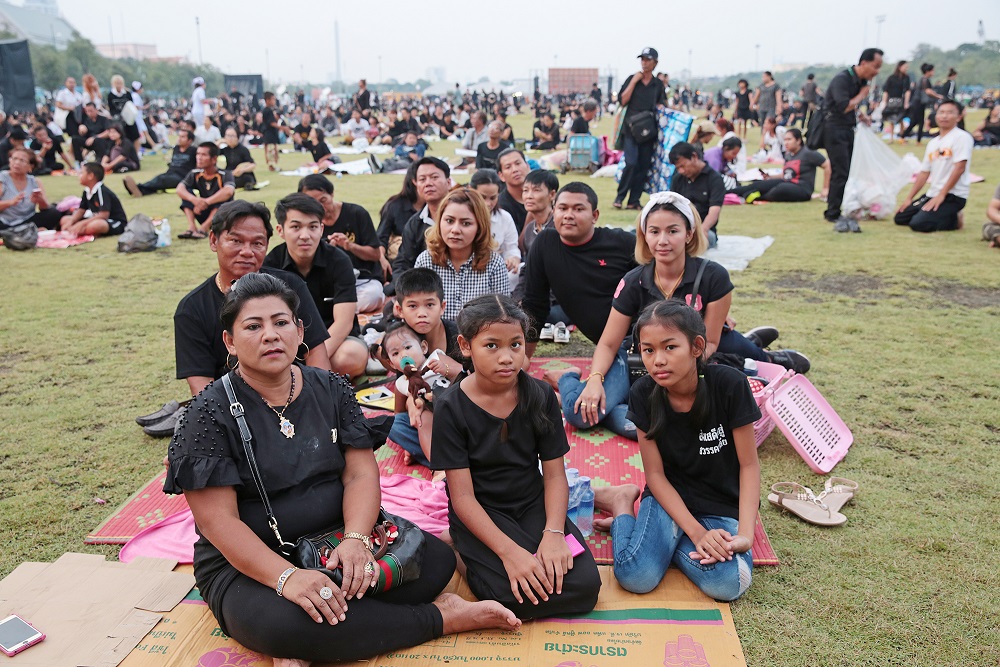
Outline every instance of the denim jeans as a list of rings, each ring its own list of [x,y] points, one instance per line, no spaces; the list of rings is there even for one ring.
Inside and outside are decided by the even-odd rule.
[[[630,385],[630,381],[627,363],[627,353],[631,340],[626,338],[605,376],[603,384],[606,410],[600,413],[599,423],[615,433],[633,440],[637,439],[635,426],[626,418]],[[575,404],[586,385],[575,371],[563,375],[559,381],[559,390],[562,400],[563,412],[568,423],[579,429],[590,429],[593,425],[585,423],[581,413],[573,411]]]
[[[706,233],[709,248],[713,248],[717,247],[718,243],[718,236],[714,228]]]
[[[689,552],[695,551],[694,545],[652,495],[641,500],[638,516],[622,515],[614,518],[611,528],[614,551],[614,574],[621,586],[632,592],[642,594],[653,590],[661,581],[671,563],[678,567],[702,592],[716,600],[730,601],[741,597],[749,587],[752,580],[752,555],[750,551],[734,554],[733,560],[703,565],[689,556]],[[735,536],[739,523],[733,518],[714,516],[698,516],[698,522],[707,529],[724,529]]]
[[[744,358],[750,358],[759,361],[769,362],[770,358],[766,352],[737,331],[724,328],[721,335],[717,351],[723,353],[740,355]]]
[[[403,449],[412,455],[415,463],[429,467],[429,463],[421,448],[417,429],[411,426],[408,412],[402,412],[395,415],[392,427],[389,434],[389,438]]]

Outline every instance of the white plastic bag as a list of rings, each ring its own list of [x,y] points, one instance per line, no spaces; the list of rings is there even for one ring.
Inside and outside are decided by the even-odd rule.
[[[875,131],[868,127],[859,125],[855,138],[854,148],[849,175],[841,208],[845,215],[858,219],[883,219],[892,215],[896,208],[896,197],[900,189],[909,183],[912,173],[910,167],[879,139]]]

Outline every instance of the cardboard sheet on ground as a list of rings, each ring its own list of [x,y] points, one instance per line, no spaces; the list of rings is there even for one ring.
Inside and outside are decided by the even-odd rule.
[[[632,667],[638,665],[664,665],[668,667],[746,667],[745,659],[728,604],[714,602],[706,597],[677,570],[671,569],[659,587],[647,595],[633,595],[620,588],[608,567],[601,567],[603,586],[596,610],[582,617],[540,620],[524,624],[519,632],[484,631],[445,636],[426,644],[350,664],[366,667],[418,667],[447,664],[523,665],[527,667]],[[272,664],[271,659],[248,650],[221,632],[212,614],[194,594],[168,614],[123,662],[121,667],[266,667]],[[456,575],[447,589],[469,599],[473,599],[464,581]]]
[[[164,613],[174,609],[194,585],[194,577],[190,573],[170,571],[177,563],[155,559],[138,559],[127,565],[106,561],[102,555],[67,553],[52,563],[23,563],[0,582],[0,618],[16,612],[48,636],[46,640],[17,656],[12,663],[20,667],[113,667],[119,664],[162,619]]]

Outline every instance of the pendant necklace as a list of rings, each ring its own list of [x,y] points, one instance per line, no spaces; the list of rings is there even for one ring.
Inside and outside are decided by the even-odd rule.
[[[664,290],[659,277],[654,271],[654,281],[658,289],[659,289],[666,299],[671,299],[675,291],[679,287],[684,276],[684,270],[683,267],[681,273],[674,285],[672,289],[668,292]]]
[[[280,411],[271,406],[259,393],[254,390],[262,400],[277,416],[279,420],[279,430],[286,438],[291,439],[295,434],[295,426],[290,420],[284,417],[284,413],[290,405],[294,394],[295,384],[295,380],[294,371],[290,367],[291,385],[289,395],[286,403]],[[250,385],[245,381],[240,373],[240,377],[249,387]]]

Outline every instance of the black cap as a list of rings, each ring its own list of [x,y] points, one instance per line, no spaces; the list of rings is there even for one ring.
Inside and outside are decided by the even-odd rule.
[[[658,60],[658,54],[657,50],[651,47],[645,47],[642,51],[637,57],[642,58],[648,58]]]

